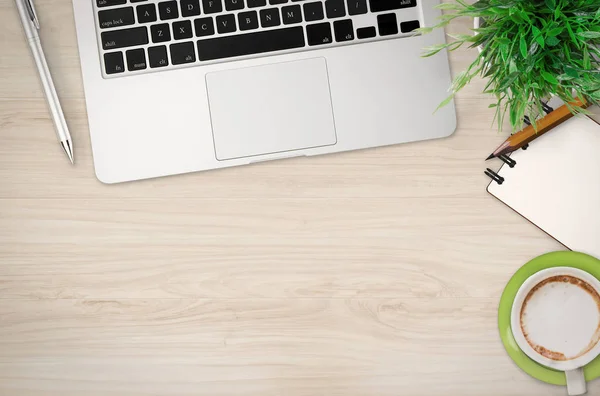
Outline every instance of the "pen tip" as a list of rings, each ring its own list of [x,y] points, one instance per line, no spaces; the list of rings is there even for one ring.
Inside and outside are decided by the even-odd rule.
[[[492,154],[488,157],[487,157],[486,161],[487,161],[491,159],[495,158],[494,154]]]
[[[74,165],[74,158],[72,146],[70,141],[68,140],[64,141],[61,141],[61,145],[63,148],[69,159],[72,165],[73,163]]]

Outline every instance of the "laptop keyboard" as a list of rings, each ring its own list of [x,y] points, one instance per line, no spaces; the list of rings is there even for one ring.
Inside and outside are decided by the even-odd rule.
[[[347,45],[409,35],[420,26],[417,0],[172,0],[168,1],[148,0],[94,0],[96,9],[98,38],[104,72],[106,77],[122,76],[262,56]]]

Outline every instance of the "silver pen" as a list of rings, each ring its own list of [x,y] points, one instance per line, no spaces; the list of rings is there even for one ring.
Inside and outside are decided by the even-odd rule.
[[[55,127],[56,132],[61,144],[71,163],[74,163],[73,146],[71,137],[68,128],[60,103],[45,57],[41,44],[38,32],[40,28],[39,23],[32,0],[15,0],[25,33],[28,42],[38,70],[45,94]]]

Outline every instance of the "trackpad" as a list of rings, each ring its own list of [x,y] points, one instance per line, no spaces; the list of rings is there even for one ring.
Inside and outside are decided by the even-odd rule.
[[[336,136],[326,62],[323,57],[305,60],[232,70],[210,73],[206,77],[214,141],[217,159],[224,160],[319,147],[336,144]]]

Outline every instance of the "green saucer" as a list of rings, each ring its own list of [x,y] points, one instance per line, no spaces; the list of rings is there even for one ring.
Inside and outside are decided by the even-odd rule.
[[[517,271],[506,286],[500,301],[498,319],[499,332],[504,346],[509,355],[518,367],[531,376],[541,381],[555,385],[566,385],[565,373],[547,368],[530,359],[518,346],[513,336],[510,323],[512,306],[514,300],[521,285],[532,275],[544,269],[555,267],[571,267],[580,269],[587,272],[600,279],[600,260],[585,254],[567,251],[561,251],[540,256],[530,261]],[[589,381],[600,377],[600,356],[584,367],[585,379]]]

